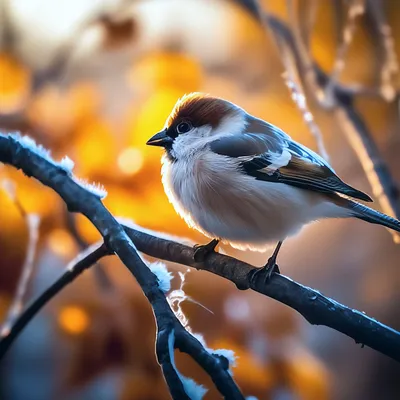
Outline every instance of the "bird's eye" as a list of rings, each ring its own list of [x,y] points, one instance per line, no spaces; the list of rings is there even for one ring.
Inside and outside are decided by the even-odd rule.
[[[181,122],[178,124],[176,129],[179,134],[183,134],[189,132],[192,128],[192,126],[189,122],[185,121],[186,122]]]

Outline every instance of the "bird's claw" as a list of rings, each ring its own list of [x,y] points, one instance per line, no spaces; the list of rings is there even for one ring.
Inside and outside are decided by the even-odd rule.
[[[274,273],[280,274],[280,270],[278,265],[276,264],[276,260],[272,257],[271,256],[265,266],[251,271],[250,273],[249,280],[252,285],[256,285],[256,282],[259,276],[262,276],[264,284],[268,283],[272,277]]]
[[[195,262],[199,263],[204,262],[204,261],[207,257],[208,256],[215,251],[215,247],[218,245],[219,241],[220,240],[214,239],[212,241],[205,245],[195,245],[194,248],[194,258]]]

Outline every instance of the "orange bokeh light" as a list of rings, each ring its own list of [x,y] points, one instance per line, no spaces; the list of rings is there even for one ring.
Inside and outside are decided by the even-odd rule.
[[[84,332],[88,327],[90,323],[90,319],[87,313],[83,308],[76,306],[66,306],[61,309],[58,318],[58,323],[62,330],[69,334],[74,335],[78,335]]]
[[[95,115],[99,105],[100,99],[100,91],[93,83],[83,82],[77,82],[69,90],[63,91],[58,87],[51,85],[46,87],[34,97],[32,103],[27,110],[29,119],[36,127],[44,131],[51,133],[52,136],[61,137],[69,133],[85,120]]]
[[[63,257],[67,257],[71,255],[74,251],[76,247],[75,242],[71,236],[71,234],[67,231],[63,229],[55,229],[49,233],[48,240],[48,244],[51,250],[56,254]]]
[[[77,133],[77,138],[74,144],[75,157],[77,162],[77,169],[80,175],[84,177],[112,174],[115,176],[113,169],[117,155],[117,144],[113,132],[112,126],[105,120],[95,117],[82,124]]]
[[[133,175],[140,171],[143,165],[143,156],[141,150],[135,147],[128,147],[119,154],[117,162],[119,167],[120,171],[126,175]]]
[[[178,89],[185,93],[198,90],[202,83],[203,79],[203,73],[202,68],[197,60],[187,55],[176,53],[153,53],[144,57],[132,67],[128,75],[128,79],[131,84],[136,90],[142,87],[149,93],[153,93],[159,89],[167,87],[173,87]]]
[[[9,55],[4,53],[0,53],[0,112],[5,113],[13,112],[19,109],[23,104],[29,93],[31,76],[29,71],[16,60],[16,59]]]
[[[236,357],[236,365],[233,370],[234,376],[238,381],[250,386],[255,390],[265,391],[268,388],[273,384],[274,377],[271,373],[271,370],[263,363],[255,357],[243,347],[239,346],[233,341],[222,339],[212,343],[212,348],[216,349],[220,348],[233,350]]]

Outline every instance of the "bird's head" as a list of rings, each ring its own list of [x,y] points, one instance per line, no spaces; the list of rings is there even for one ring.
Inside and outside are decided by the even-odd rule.
[[[240,108],[234,104],[225,100],[200,93],[191,93],[178,100],[171,113],[167,119],[163,130],[156,134],[146,142],[148,145],[164,147],[168,153],[173,158],[177,158],[182,154],[201,148],[206,145],[208,141],[213,140],[216,136],[236,133],[243,130],[245,126],[245,112]]]

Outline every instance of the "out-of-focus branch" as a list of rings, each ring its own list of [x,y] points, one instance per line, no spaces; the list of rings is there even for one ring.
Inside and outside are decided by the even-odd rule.
[[[330,74],[328,83],[325,88],[325,95],[328,99],[332,99],[333,93],[341,74],[345,67],[345,58],[348,52],[350,45],[353,40],[354,35],[357,25],[356,23],[359,16],[363,15],[365,11],[365,0],[350,0],[348,6],[346,20],[344,26],[341,40],[337,49],[333,69]]]
[[[334,113],[362,166],[374,193],[382,209],[388,214],[400,218],[400,193],[387,165],[380,152],[365,122],[353,104],[354,92],[336,82],[332,91],[331,102]],[[331,78],[314,63],[311,72],[304,63],[294,36],[286,24],[275,17],[267,16],[267,22],[276,40],[282,54],[290,52],[292,63],[291,68],[295,68],[310,94],[314,90],[307,79],[307,75],[313,74],[313,79],[318,85],[318,90],[324,92]],[[390,231],[396,243],[400,240],[398,233]],[[327,103],[319,102],[320,106],[325,107]]]
[[[290,53],[280,55],[287,71],[284,75],[285,82],[289,89],[293,100],[297,106],[303,117],[303,118],[316,142],[319,154],[326,160],[329,161],[329,156],[325,146],[321,130],[315,121],[312,113],[310,112],[302,83],[298,76],[297,72],[293,67],[292,69],[293,62],[290,58]]]
[[[336,46],[338,47],[342,41],[344,25],[345,25],[346,13],[344,7],[346,0],[330,0],[332,5],[335,24],[335,32]]]
[[[27,251],[20,278],[18,282],[16,292],[9,309],[8,314],[0,332],[0,336],[5,336],[9,331],[21,312],[26,301],[26,296],[29,284],[33,275],[34,269],[34,264],[37,245],[39,234],[39,226],[40,220],[38,216],[34,214],[24,214],[28,229],[28,244]]]
[[[302,67],[297,70],[298,75],[303,81],[303,85],[309,89],[314,99],[328,107],[330,107],[330,102],[326,100],[325,92],[319,85],[314,70],[314,66],[309,42],[305,43],[302,38],[301,30],[295,0],[286,0],[287,7],[290,21],[292,25],[292,29],[287,28],[287,32],[284,32],[284,35],[274,35],[280,51],[285,51],[287,55],[289,50],[291,53],[291,57],[295,63],[291,68]],[[283,23],[271,16],[269,18],[267,13],[266,21],[268,26],[274,34],[277,25]],[[287,40],[291,40],[291,48],[285,49]],[[292,51],[293,47],[296,51]],[[286,64],[284,68],[288,68]]]
[[[32,131],[31,123],[27,117],[25,112],[34,95],[39,91],[47,84],[52,83],[56,83],[60,86],[65,83],[65,79],[69,71],[73,58],[76,54],[81,44],[85,33],[91,28],[97,27],[102,29],[103,36],[101,44],[102,49],[107,48],[114,47],[131,42],[135,36],[136,30],[135,22],[127,11],[130,6],[129,2],[121,2],[120,6],[108,11],[98,11],[90,15],[81,22],[63,43],[61,43],[54,51],[48,65],[44,68],[39,70],[33,70],[31,79],[29,96],[25,99],[25,104],[15,111],[11,113],[0,111],[0,129],[15,130]],[[0,35],[0,48],[14,57],[22,58],[15,50],[15,39],[19,34],[17,25],[12,24],[9,8],[10,1],[0,1],[0,24],[2,28],[2,35]],[[20,61],[24,64],[24,60]]]
[[[400,219],[400,194],[399,189],[393,178],[387,165],[379,153],[376,144],[363,119],[353,104],[349,103],[346,107],[340,107],[335,110],[335,115],[345,135],[358,158],[365,172],[372,189],[374,196],[378,201],[382,209],[386,214],[393,215]],[[392,235],[395,242],[400,244],[400,235],[396,232],[389,230]]]
[[[274,275],[267,286],[261,278],[253,282],[250,278],[255,267],[233,258],[216,253],[212,254],[201,264],[195,262],[193,248],[118,224],[101,203],[100,199],[77,184],[65,170],[50,162],[38,154],[20,144],[17,136],[0,134],[0,160],[23,170],[26,175],[33,176],[44,184],[54,189],[64,199],[70,210],[80,211],[88,217],[102,234],[109,252],[115,252],[135,276],[153,307],[157,322],[159,339],[165,341],[165,335],[173,333],[175,347],[189,354],[207,371],[222,394],[231,399],[243,399],[227,369],[199,343],[182,325],[176,318],[168,304],[164,294],[159,288],[157,279],[136,253],[136,249],[151,256],[208,271],[232,281],[241,289],[251,289],[275,299],[295,309],[311,323],[328,326],[351,337],[357,342],[368,346],[400,362],[400,333],[360,312],[342,305],[314,290],[299,284],[281,275]],[[158,357],[168,363],[165,346],[159,345]],[[1,349],[7,337],[0,342]]]
[[[21,271],[20,279],[17,284],[16,292],[9,309],[6,319],[1,328],[0,332],[0,336],[7,334],[16,319],[22,310],[27,298],[28,287],[34,273],[34,267],[35,257],[39,235],[39,229],[40,219],[39,215],[27,213],[17,197],[15,185],[12,181],[6,179],[1,182],[2,186],[8,193],[21,215],[24,219],[28,230],[28,242],[26,256]]]
[[[0,335],[0,359],[2,358],[8,349],[19,334],[38,312],[57,294],[69,284],[86,269],[90,267],[94,264],[101,258],[111,254],[103,243],[89,248],[80,254],[66,267],[65,271],[57,281],[48,288],[37,298],[32,301],[24,310],[8,327],[7,332],[3,329]]]
[[[76,220],[74,217],[74,215],[65,210],[65,218],[67,227],[72,236],[75,240],[79,247],[81,251],[84,251],[89,245],[80,234],[77,228],[76,224]],[[98,285],[102,290],[107,291],[111,291],[115,289],[113,283],[111,279],[100,262],[97,264],[97,268],[93,269],[94,276]]]
[[[199,341],[184,328],[171,309],[155,275],[150,270],[138,254],[134,245],[121,226],[103,204],[97,190],[83,186],[76,181],[71,173],[65,166],[53,161],[47,152],[30,141],[22,139],[17,135],[5,135],[0,133],[0,161],[21,170],[28,176],[32,176],[45,185],[53,189],[63,200],[71,212],[78,212],[86,216],[97,229],[102,236],[108,251],[116,254],[136,279],[152,307],[157,323],[158,330],[156,344],[158,357],[162,351],[171,353],[169,348],[160,349],[160,334],[173,333],[175,347],[191,356],[210,376],[219,391],[225,398],[235,400],[245,400],[229,372],[229,363],[225,362],[218,356],[207,351]],[[176,379],[170,379],[171,375],[165,376],[170,391],[176,399],[185,398],[182,389],[183,385],[176,385]],[[6,337],[0,343],[0,350],[4,345]]]
[[[329,157],[325,147],[321,131],[316,123],[312,114],[309,109],[304,91],[303,84],[299,76],[299,72],[296,67],[294,56],[282,42],[279,47],[282,49],[281,58],[285,68],[284,79],[291,93],[291,96],[293,100],[302,114],[303,118],[315,140],[318,148],[318,151],[322,157],[329,161]],[[302,35],[300,25],[297,17],[298,11],[296,7],[298,4],[293,0],[287,0],[286,3],[290,14],[290,18],[293,22],[296,34],[296,42],[299,47],[299,57],[302,53],[302,58],[307,63],[310,58],[309,47],[306,46],[301,36]],[[282,40],[278,38],[277,41]]]
[[[310,40],[304,41],[302,35],[302,24],[299,18],[300,14],[296,0],[286,0],[287,8],[291,25],[290,35],[292,36],[292,40],[298,54],[298,61],[301,63],[304,80],[307,84],[312,94],[321,106],[329,109],[334,106],[334,100],[332,91],[337,85],[340,75],[344,68],[345,64],[345,57],[353,38],[356,27],[356,18],[364,13],[364,0],[351,0],[349,5],[341,39],[339,43],[333,69],[329,77],[329,81],[324,88],[321,88],[317,81],[317,77],[313,70],[314,68],[314,63],[311,52],[310,45]],[[336,1],[335,7],[340,7],[340,2]]]
[[[262,15],[260,6],[258,0],[232,0],[237,3],[250,13],[251,15],[260,21],[262,20]]]
[[[299,26],[301,38],[307,49],[310,49],[311,43],[311,38],[315,22],[318,9],[320,2],[317,0],[299,0],[298,12],[299,12]]]
[[[379,91],[382,97],[387,101],[392,101],[396,96],[397,89],[396,88],[393,81],[395,76],[399,71],[399,66],[397,56],[395,50],[395,45],[391,27],[388,23],[383,7],[384,7],[383,0],[367,0],[367,10],[370,17],[374,24],[375,30],[374,34],[376,34],[378,38],[378,46],[376,46],[378,53],[377,57],[380,61],[379,76]]]

